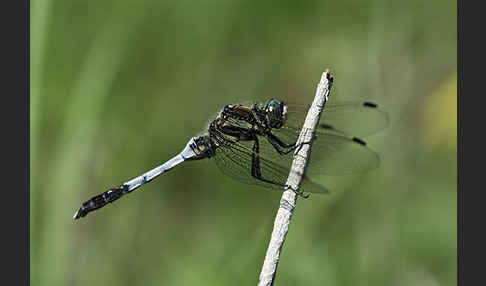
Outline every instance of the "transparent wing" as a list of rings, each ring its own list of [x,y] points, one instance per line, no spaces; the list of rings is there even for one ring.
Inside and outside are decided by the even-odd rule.
[[[263,178],[276,182],[278,184],[273,184],[262,181],[252,176],[251,170],[252,166],[252,142],[235,142],[223,145],[216,149],[216,153],[213,158],[218,168],[226,175],[234,179],[243,183],[260,186],[269,189],[277,189],[282,191],[290,171],[289,167],[285,167],[274,161],[268,158],[265,154],[259,153],[261,174]],[[324,187],[315,183],[304,176],[301,186],[301,190],[305,192],[320,193],[328,193],[329,191]],[[274,150],[273,152],[278,156],[281,156]]]
[[[248,151],[238,143],[235,143],[230,145],[222,146],[216,149],[216,153],[213,158],[218,168],[226,175],[245,184],[258,185],[271,188],[282,189],[282,186],[270,184],[256,179],[251,175],[251,152]],[[280,180],[280,177],[284,175],[284,170],[281,169],[270,164],[264,159],[260,158],[260,160],[262,175],[269,179],[273,179],[280,183],[286,184]]]
[[[315,137],[312,144],[311,154],[309,164],[306,173],[312,175],[348,175],[361,173],[375,169],[380,165],[380,159],[377,153],[368,147],[363,140],[353,137],[353,138],[344,136],[340,131],[322,129],[315,131]],[[275,135],[290,142],[296,142],[301,130],[290,127],[285,127],[278,129],[271,130]],[[293,152],[287,155],[283,156],[273,150],[276,155],[283,164],[288,165],[292,162]],[[268,153],[272,152],[273,146],[265,145],[263,152]]]
[[[317,132],[315,140],[312,146],[309,164],[308,173],[318,175],[322,174],[331,175],[348,175],[361,173],[375,169],[380,166],[380,159],[377,153],[368,147],[365,142],[357,138],[348,138],[338,134],[333,134],[329,132]]]
[[[325,105],[320,122],[319,128],[340,131],[343,135],[365,137],[373,134],[385,128],[389,122],[388,114],[373,103],[364,101],[356,102],[334,102],[330,99]],[[295,104],[289,103],[287,124],[292,127],[300,129],[303,125],[309,106],[310,105]]]

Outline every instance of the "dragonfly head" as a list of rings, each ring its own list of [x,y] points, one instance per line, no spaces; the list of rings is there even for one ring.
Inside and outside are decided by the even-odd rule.
[[[265,107],[266,114],[268,122],[271,128],[275,128],[277,129],[282,127],[285,123],[287,115],[288,107],[287,105],[282,102],[275,99],[270,99],[267,103]]]

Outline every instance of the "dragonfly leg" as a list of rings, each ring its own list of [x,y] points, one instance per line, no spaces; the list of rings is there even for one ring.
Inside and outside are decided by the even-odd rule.
[[[258,179],[262,179],[261,172],[260,164],[259,149],[259,143],[258,138],[255,138],[254,141],[252,157],[252,167],[251,172],[252,176]]]
[[[284,187],[287,185],[281,183],[270,180],[263,178],[262,174],[261,173],[260,161],[259,152],[259,142],[257,137],[255,135],[254,140],[254,142],[252,156],[252,162],[251,173],[252,177],[264,182]]]
[[[285,186],[295,192],[298,196],[302,196],[301,197],[306,199],[307,198],[310,196],[309,194],[305,195],[303,191],[296,190],[290,186],[287,185]]]
[[[302,147],[304,144],[308,144],[311,142],[304,142],[297,144],[286,144],[280,139],[276,136],[271,133],[268,133],[266,137],[269,142],[280,155],[286,155],[298,148]],[[287,150],[283,150],[283,148],[291,148]]]
[[[268,141],[280,155],[286,155],[293,151],[297,147],[295,143],[291,144],[287,144],[285,143],[280,139],[276,136],[270,132],[268,132],[266,137]],[[289,149],[286,148],[291,148]],[[283,149],[288,149],[286,150]]]

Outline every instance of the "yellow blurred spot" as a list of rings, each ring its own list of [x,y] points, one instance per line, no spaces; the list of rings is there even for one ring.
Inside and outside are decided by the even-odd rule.
[[[433,90],[429,96],[425,97],[420,112],[421,135],[424,145],[434,148],[440,148],[455,149],[457,145],[457,74],[455,73],[447,78]]]

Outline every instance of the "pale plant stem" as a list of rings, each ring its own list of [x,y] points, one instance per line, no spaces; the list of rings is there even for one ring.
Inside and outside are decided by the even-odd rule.
[[[322,73],[321,79],[318,85],[313,103],[308,111],[304,124],[296,144],[301,146],[295,151],[290,173],[286,183],[287,186],[280,201],[280,205],[275,219],[274,226],[260,275],[258,286],[264,286],[273,285],[281,250],[288,231],[293,211],[296,205],[297,196],[296,192],[299,188],[301,182],[309,159],[314,131],[318,124],[325,104],[329,97],[333,79],[330,74],[329,69]],[[307,144],[299,145],[304,142]]]

